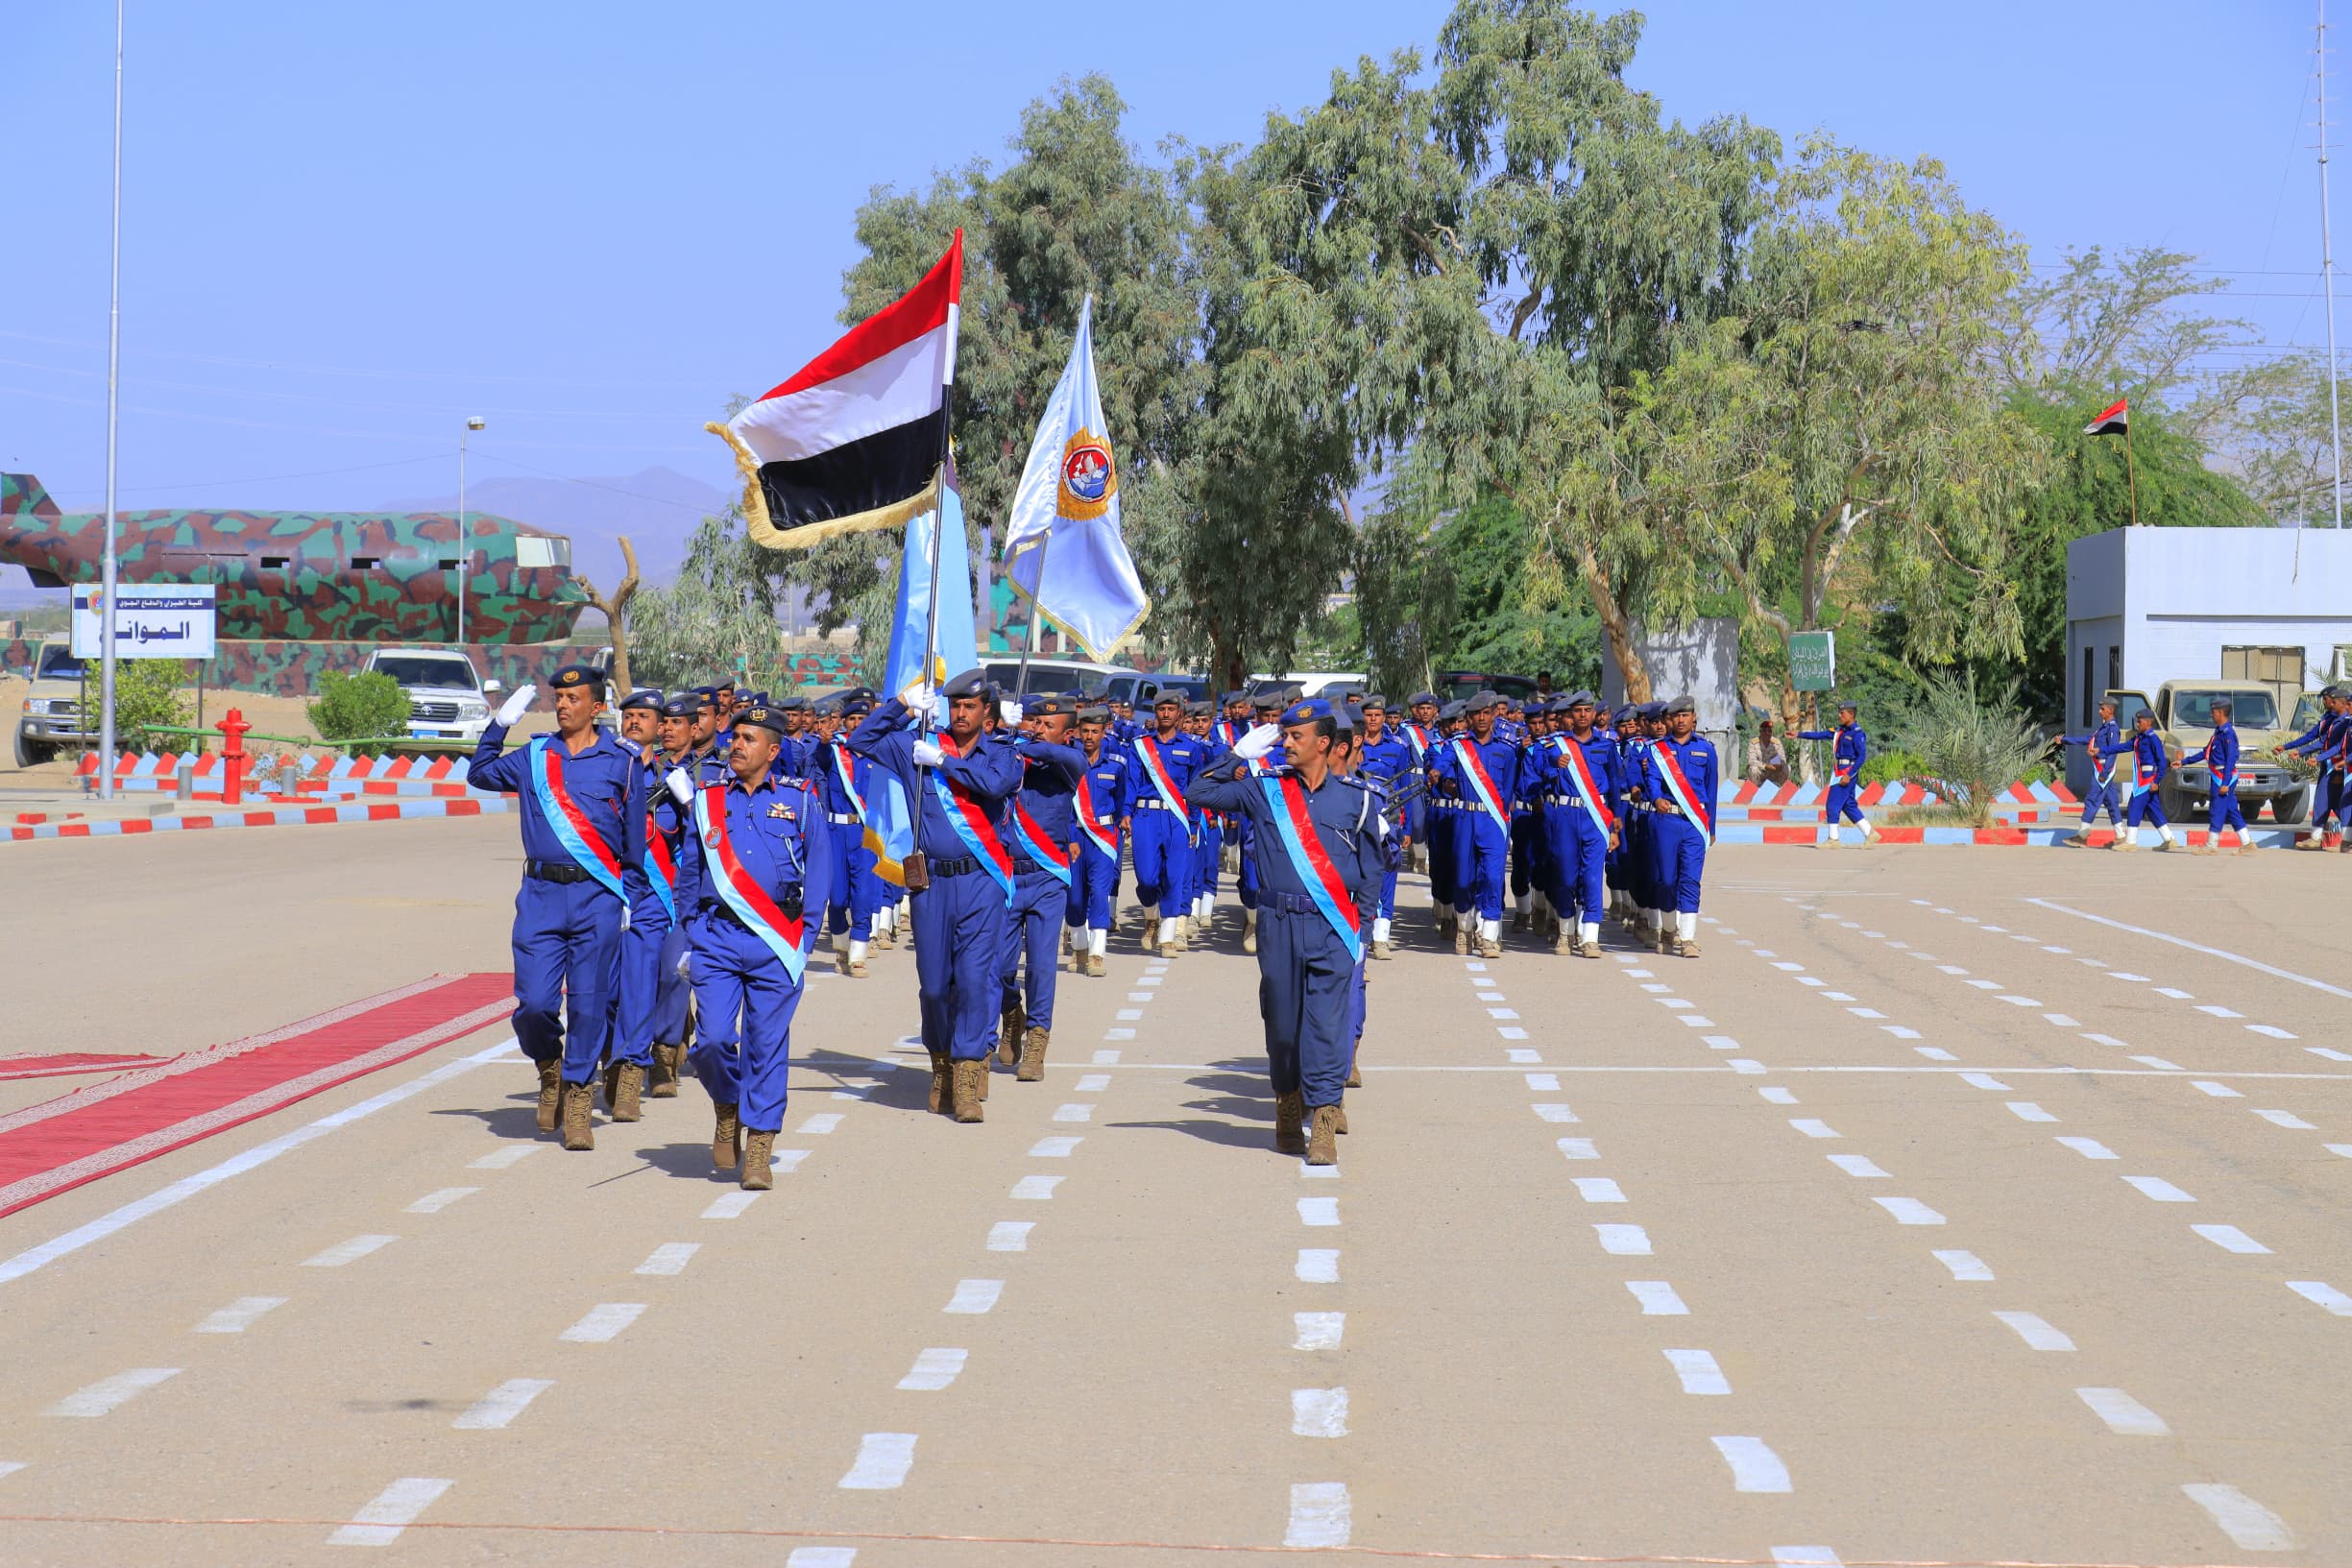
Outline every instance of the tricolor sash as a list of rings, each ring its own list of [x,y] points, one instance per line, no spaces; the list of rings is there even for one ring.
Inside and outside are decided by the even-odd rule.
[[[1418,723],[1407,723],[1404,728],[1414,752],[1417,763],[1425,759],[1431,747],[1431,739],[1426,728]]]
[[[713,784],[696,793],[694,821],[710,863],[712,881],[725,904],[780,961],[796,986],[803,980],[805,918],[788,918],[767,892],[742,864],[728,834],[724,785]]]
[[[1012,804],[1011,822],[1014,836],[1024,855],[1066,887],[1071,883],[1071,871],[1068,852],[1055,842],[1016,797]]]
[[[1304,788],[1294,775],[1268,776],[1259,780],[1282,844],[1309,895],[1331,926],[1354,963],[1362,960],[1361,920],[1353,899],[1326,852],[1310,816]]]
[[[1670,746],[1661,743],[1653,746],[1652,752],[1660,763],[1661,772],[1669,793],[1685,817],[1697,824],[1710,843],[1713,835],[1712,812],[1701,813],[1697,794],[1681,769],[1679,760]]]
[[[1855,783],[1854,764],[1852,760],[1837,753],[1833,741],[1833,772],[1832,783],[1837,785],[1850,786]]]
[[[836,772],[844,793],[861,823],[866,818],[866,807],[862,793],[857,788],[854,779],[855,766],[853,759],[845,746],[836,744],[831,748],[834,757]]]
[[[1566,761],[1578,784],[1577,792],[1586,813],[1605,839],[1616,828],[1616,820],[1605,799],[1581,744],[1570,735],[1557,737],[1561,744],[1560,756]]]
[[[1198,843],[1198,827],[1182,793],[1176,785],[1160,754],[1155,737],[1150,735],[1138,735],[1132,744],[1149,777],[1164,800],[1185,821],[1189,839]]]
[[[648,881],[671,922],[675,923],[677,917],[675,892],[676,874],[673,855],[666,836],[649,826],[643,866]]]
[[[931,770],[931,784],[953,830],[1009,899],[1014,888],[1011,856],[984,810],[960,788],[954,786],[941,769]],[[951,733],[939,732],[934,740],[949,757],[961,756]]]
[[[1467,736],[1457,736],[1452,745],[1463,775],[1469,782],[1482,808],[1494,824],[1508,834],[1510,829],[1510,813],[1504,805],[1499,790],[1487,770],[1476,744]]]
[[[617,896],[626,899],[617,851],[605,842],[573,799],[564,784],[562,756],[552,749],[553,736],[542,736],[530,741],[527,754],[534,796],[544,819],[570,858],[587,874]]]
[[[1082,770],[1075,793],[1076,816],[1080,832],[1101,853],[1116,861],[1119,854],[1115,826],[1107,834],[1098,821],[1098,812],[1093,797],[1091,772]]]

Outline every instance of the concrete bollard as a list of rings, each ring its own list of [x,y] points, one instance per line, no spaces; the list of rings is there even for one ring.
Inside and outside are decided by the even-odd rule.
[[[296,761],[292,754],[281,754],[278,773],[278,787],[281,797],[292,798],[297,792],[299,774]]]
[[[178,761],[175,782],[175,799],[184,802],[192,799],[196,760],[194,755],[182,755]]]

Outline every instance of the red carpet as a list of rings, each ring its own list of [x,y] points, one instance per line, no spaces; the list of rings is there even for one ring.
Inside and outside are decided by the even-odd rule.
[[[0,1057],[0,1080],[25,1079],[148,1068],[169,1063],[177,1058],[143,1055],[65,1052],[35,1055]]]
[[[257,1036],[136,1067],[116,1078],[0,1117],[0,1216],[234,1126],[499,1022],[512,1011],[512,976],[498,973],[431,977]]]

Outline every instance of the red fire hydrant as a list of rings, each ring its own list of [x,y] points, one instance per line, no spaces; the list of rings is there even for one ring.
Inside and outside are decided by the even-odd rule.
[[[232,708],[216,727],[224,738],[224,801],[231,805],[240,804],[249,759],[242,743],[242,737],[252,727],[239,711]]]

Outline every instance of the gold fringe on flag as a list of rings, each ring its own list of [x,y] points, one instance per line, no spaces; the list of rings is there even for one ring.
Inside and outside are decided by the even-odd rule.
[[[940,505],[941,471],[935,468],[931,482],[915,495],[889,505],[847,517],[826,519],[787,529],[776,528],[766,503],[757,457],[732,429],[720,422],[707,422],[704,428],[729,444],[744,485],[741,505],[751,539],[764,547],[777,550],[805,549],[835,537],[899,526]]]

